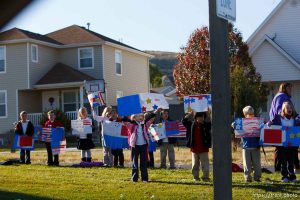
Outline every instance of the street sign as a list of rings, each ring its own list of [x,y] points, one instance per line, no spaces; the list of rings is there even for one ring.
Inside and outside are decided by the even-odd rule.
[[[236,0],[217,0],[216,10],[217,12],[217,16],[227,20],[234,21],[235,23],[236,19]]]

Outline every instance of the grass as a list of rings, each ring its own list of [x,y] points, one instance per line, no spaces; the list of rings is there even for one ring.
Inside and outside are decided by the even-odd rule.
[[[213,181],[193,183],[190,169],[191,157],[188,149],[182,148],[176,149],[176,156],[177,166],[181,166],[188,169],[162,170],[158,169],[148,170],[150,182],[146,183],[132,183],[130,179],[131,170],[129,167],[125,168],[71,168],[67,163],[78,163],[80,159],[80,152],[71,152],[65,153],[60,156],[60,160],[63,166],[59,167],[49,167],[44,164],[46,161],[46,154],[43,152],[32,152],[32,165],[22,165],[0,166],[0,199],[104,199],[213,199]],[[265,198],[274,199],[299,199],[300,195],[300,183],[292,183],[284,184],[279,181],[281,177],[279,173],[267,174],[263,174],[262,183],[245,183],[243,177],[243,173],[233,173],[233,199],[261,199]],[[11,158],[18,158],[18,153],[12,154],[0,154],[0,161]],[[233,159],[236,163],[240,163],[241,159],[241,151],[233,152]],[[94,160],[99,160],[103,157],[99,149],[94,149],[93,154]],[[129,166],[129,151],[125,151],[126,162]],[[159,163],[159,150],[155,154],[156,164]],[[272,153],[272,149],[267,149],[268,158]]]

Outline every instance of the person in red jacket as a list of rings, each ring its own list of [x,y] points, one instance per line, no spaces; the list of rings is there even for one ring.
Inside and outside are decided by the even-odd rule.
[[[32,136],[34,133],[34,127],[32,123],[28,120],[27,119],[27,113],[26,111],[22,111],[20,114],[20,121],[16,124],[14,132],[16,133],[14,134],[23,135]],[[20,152],[20,163],[23,164],[31,164],[30,157],[30,150],[21,149]],[[25,157],[25,153],[26,155],[26,160]]]
[[[45,122],[44,127],[47,128],[55,128],[62,127],[62,124],[58,121],[54,119],[56,119],[56,115],[54,111],[52,110],[51,110],[47,113],[48,115],[48,121]],[[49,142],[45,142],[46,147],[48,156],[48,161],[47,163],[49,166],[54,165],[58,166],[59,164],[59,158],[58,154],[53,156],[52,152],[51,143]],[[53,162],[53,158],[54,156],[54,160]]]

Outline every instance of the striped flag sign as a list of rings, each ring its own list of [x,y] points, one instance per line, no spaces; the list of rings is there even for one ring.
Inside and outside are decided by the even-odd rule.
[[[96,92],[95,92],[88,94],[88,99],[91,106],[93,108],[100,106],[106,105],[105,104],[105,103],[102,95],[100,91]]]
[[[43,127],[42,132],[40,135],[39,140],[42,141],[47,142],[51,142],[52,128],[44,128]]]
[[[234,128],[235,136],[236,138],[249,137],[259,137],[260,135],[260,131],[264,124],[264,118],[254,117],[252,118],[236,118],[234,124]]]
[[[52,148],[52,151],[53,155],[56,155],[60,153],[66,152],[66,140],[62,140],[59,142],[59,146],[54,148]]]
[[[186,129],[182,123],[177,121],[167,121],[165,122],[166,136],[169,137],[186,137]]]
[[[52,128],[51,143],[52,153],[55,155],[66,151],[66,140],[64,134],[64,128]]]
[[[109,120],[105,120],[102,122],[103,134],[104,142],[106,146],[111,148],[112,149],[116,149],[129,148],[128,141],[128,135],[130,130],[130,126],[127,125],[127,126],[122,123],[110,121]]]

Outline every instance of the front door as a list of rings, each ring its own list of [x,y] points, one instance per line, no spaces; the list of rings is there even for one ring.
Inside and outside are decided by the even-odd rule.
[[[59,102],[60,102],[59,99],[59,91],[43,91],[42,94],[43,107],[43,111],[47,111],[55,109],[60,109]]]

